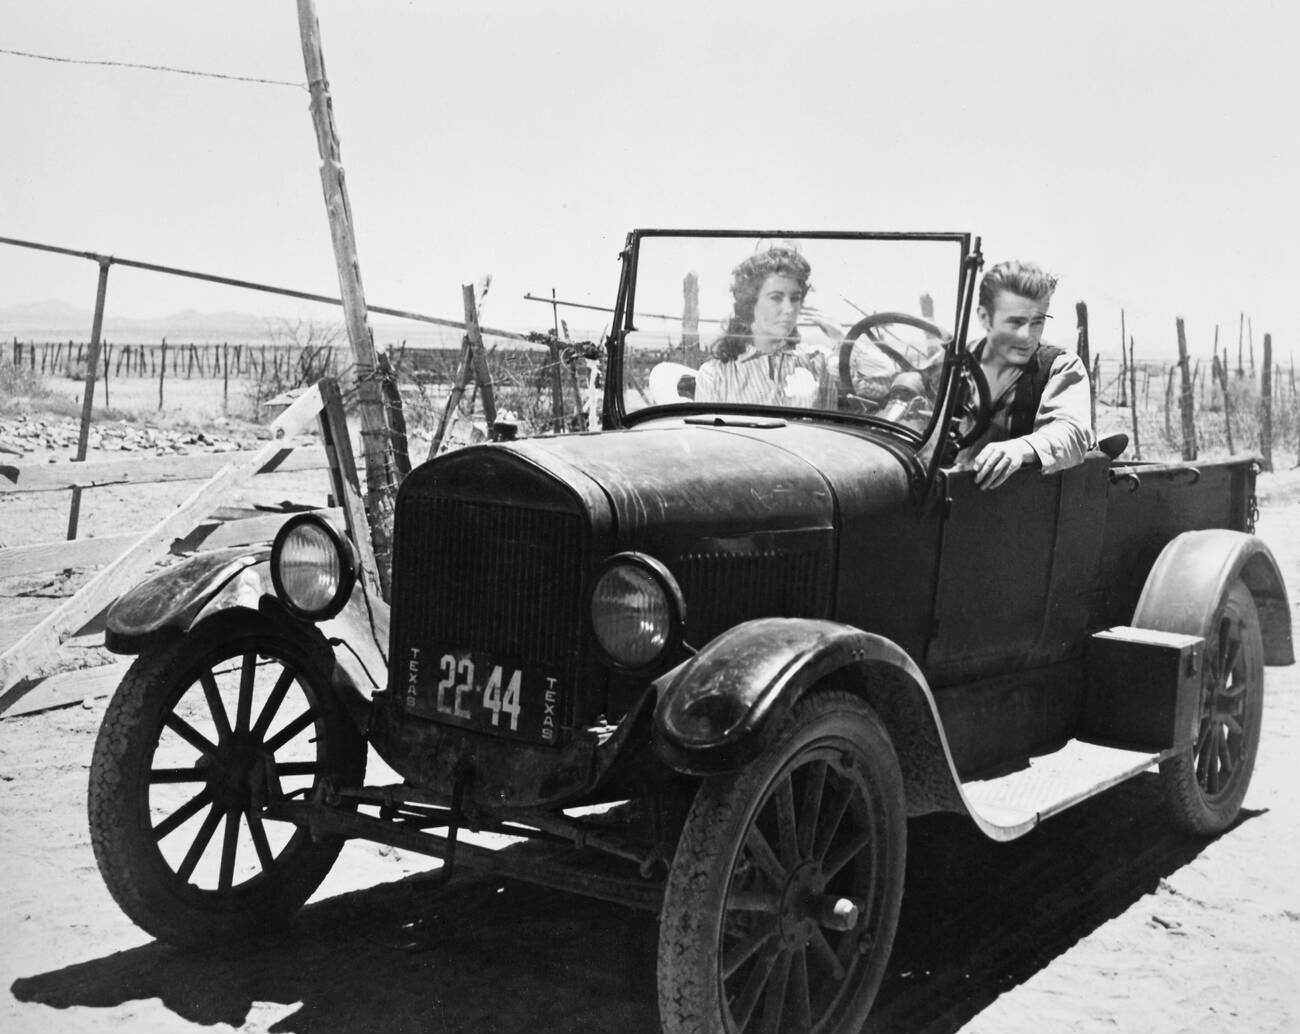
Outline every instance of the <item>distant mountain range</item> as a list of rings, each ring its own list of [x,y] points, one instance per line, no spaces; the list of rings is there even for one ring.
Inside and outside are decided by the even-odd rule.
[[[103,333],[106,337],[123,339],[139,337],[147,341],[173,335],[191,340],[207,340],[262,338],[270,336],[281,327],[282,320],[237,312],[204,313],[189,309],[161,317],[145,318],[106,314]],[[92,327],[93,312],[57,299],[22,303],[0,307],[0,334],[7,338],[59,338],[88,339]]]
[[[229,311],[207,313],[189,309],[160,317],[132,317],[105,313],[103,339],[116,343],[154,343],[166,337],[174,343],[272,343],[292,340],[293,320]],[[17,338],[22,341],[89,341],[93,320],[93,311],[57,299],[0,306],[0,343]],[[371,324],[380,346],[405,340],[412,344],[458,344],[460,332],[427,325],[372,319]],[[319,324],[320,331],[336,333],[339,345],[347,342],[340,319]]]

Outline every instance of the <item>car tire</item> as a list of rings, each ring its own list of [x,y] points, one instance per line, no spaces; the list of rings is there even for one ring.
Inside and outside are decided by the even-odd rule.
[[[1222,596],[1208,631],[1201,668],[1200,696],[1193,744],[1160,764],[1160,775],[1169,812],[1176,825],[1189,832],[1206,836],[1222,832],[1236,820],[1250,782],[1258,748],[1263,712],[1263,645],[1258,614],[1252,596],[1244,583],[1236,579]]]
[[[93,752],[87,798],[91,839],[99,869],[115,901],[136,924],[156,938],[178,945],[194,946],[267,932],[285,923],[327,875],[343,843],[337,838],[314,839],[305,828],[262,820],[260,806],[285,794],[310,795],[323,781],[358,786],[363,780],[367,746],[333,694],[329,676],[334,660],[325,646],[288,638],[251,615],[215,617],[175,642],[137,657],[109,704]]]
[[[901,773],[888,733],[870,708],[850,693],[818,691],[801,701],[765,753],[741,770],[703,782],[685,824],[669,876],[660,923],[658,978],[661,1021],[666,1034],[807,1029],[845,1033],[861,1029],[881,982],[894,937],[902,895],[906,848],[906,817]]]

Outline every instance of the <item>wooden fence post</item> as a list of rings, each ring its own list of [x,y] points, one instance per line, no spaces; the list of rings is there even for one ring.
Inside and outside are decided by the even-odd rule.
[[[1177,317],[1176,322],[1181,378],[1180,404],[1182,439],[1182,460],[1192,461],[1197,459],[1197,443],[1195,426],[1193,389],[1189,367],[1183,317]]]
[[[1225,354],[1221,365],[1218,361],[1217,355],[1215,362],[1215,373],[1223,394],[1225,433],[1227,448],[1230,455],[1235,452],[1231,423],[1231,399],[1229,389],[1227,352],[1225,348]]]
[[[681,346],[684,357],[699,348],[699,302],[698,275],[692,270],[686,274],[683,281],[683,313]]]
[[[1265,471],[1272,471],[1272,439],[1273,435],[1272,420],[1272,382],[1273,378],[1271,334],[1265,333],[1263,340],[1263,351],[1261,375],[1260,406],[1260,444],[1263,462],[1261,467]]]
[[[310,107],[321,163],[319,171],[336,264],[346,328],[356,374],[357,406],[362,425],[362,445],[366,470],[367,504],[373,545],[381,571],[387,571],[391,562],[393,497],[399,480],[393,467],[391,431],[377,369],[377,353],[369,323],[351,210],[341,158],[341,149],[325,67],[319,21],[313,0],[296,0],[301,43],[311,102]]]
[[[558,336],[552,335],[546,341],[549,353],[549,375],[552,403],[552,430],[558,432],[563,430],[565,422],[564,415],[561,350]]]
[[[107,285],[110,263],[108,259],[100,259],[96,303],[92,324],[90,347],[90,360],[86,368],[82,411],[76,460],[85,461],[91,419]],[[73,490],[66,539],[76,539],[82,490],[78,487]]]
[[[1129,343],[1130,398],[1134,452],[1135,460],[1141,460],[1138,413],[1138,399],[1135,356],[1134,349],[1134,340],[1130,336]]]
[[[166,338],[164,337],[161,343],[161,354],[159,380],[158,409],[162,411],[164,403],[164,385],[166,370],[167,346]]]
[[[1124,407],[1128,406],[1128,375],[1131,364],[1131,357],[1126,349],[1127,336],[1126,331],[1126,318],[1125,309],[1121,308],[1121,363],[1119,379],[1119,390],[1118,405]]]
[[[495,396],[479,324],[474,284],[463,284],[462,289],[466,327],[466,333],[470,341],[471,352],[477,385],[481,393],[486,423],[490,433],[496,420]]]
[[[409,456],[408,435],[403,405],[394,369],[389,354],[383,353],[378,355],[378,367],[386,403],[389,408],[387,419],[392,431],[392,450],[395,468],[400,478],[404,478],[412,470]]]
[[[1164,426],[1166,438],[1171,443],[1174,439],[1171,417],[1172,401],[1174,380],[1178,369],[1177,365],[1173,365],[1169,368],[1166,386],[1164,404]]]
[[[1076,351],[1089,377],[1090,383],[1090,415],[1091,425],[1095,432],[1096,424],[1096,396],[1098,388],[1091,363],[1088,321],[1088,311],[1086,302],[1081,300],[1076,303],[1077,340]]]
[[[1244,312],[1239,313],[1239,335],[1238,362],[1236,376],[1241,379],[1244,375],[1243,360],[1243,353],[1244,331],[1245,321]]]

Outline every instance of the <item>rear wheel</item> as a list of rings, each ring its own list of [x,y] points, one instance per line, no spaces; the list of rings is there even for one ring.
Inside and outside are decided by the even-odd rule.
[[[839,692],[814,694],[799,704],[775,744],[744,770],[704,782],[689,814],[670,874],[660,923],[659,990],[661,1020],[667,1034],[815,1031],[858,1032],[875,998],[889,956],[901,902],[906,845],[906,822],[901,777],[890,739],[874,713],[856,698]]]
[[[1182,828],[1198,834],[1215,834],[1227,828],[1237,818],[1252,775],[1261,729],[1263,705],[1263,646],[1258,615],[1251,593],[1241,581],[1234,581],[1221,600],[1205,643],[1195,739],[1188,749],[1160,764],[1161,779],[1172,818]]]
[[[258,619],[217,618],[170,645],[136,658],[109,705],[93,753],[88,799],[91,838],[99,868],[116,901],[136,924],[155,937],[177,944],[198,945],[273,928],[291,916],[323,880],[341,848],[341,839],[314,841],[306,829],[262,819],[263,805],[285,794],[310,793],[323,779],[356,786],[364,777],[366,746],[335,698],[328,679],[334,661],[326,649],[277,634]]]

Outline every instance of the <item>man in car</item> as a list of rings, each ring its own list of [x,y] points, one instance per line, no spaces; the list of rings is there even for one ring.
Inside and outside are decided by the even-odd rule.
[[[1044,474],[1078,465],[1095,442],[1090,415],[1090,386],[1087,369],[1077,355],[1042,343],[1041,339],[1057,279],[1030,262],[1007,261],[988,269],[980,283],[977,314],[986,336],[971,348],[988,382],[992,409],[989,429],[957,456],[956,467],[974,470],[977,485],[984,490],[997,488],[1024,465],[1041,465]]]

